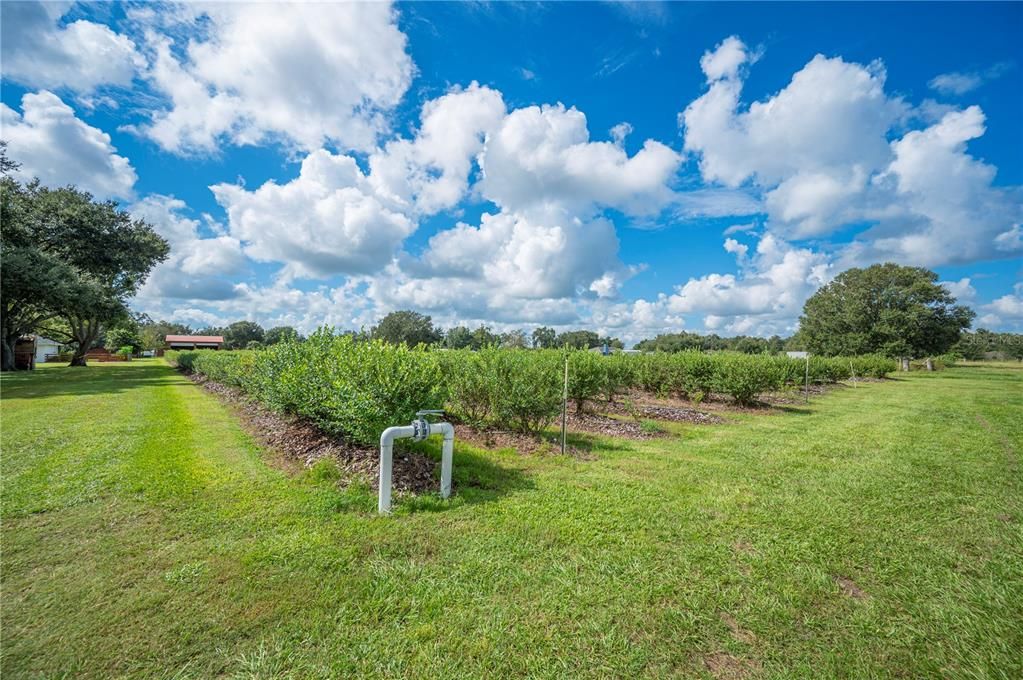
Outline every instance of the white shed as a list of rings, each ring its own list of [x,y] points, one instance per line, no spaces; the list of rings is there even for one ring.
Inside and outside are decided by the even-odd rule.
[[[45,363],[47,355],[58,354],[60,349],[60,343],[45,337],[40,336],[36,336],[35,341],[35,364]]]

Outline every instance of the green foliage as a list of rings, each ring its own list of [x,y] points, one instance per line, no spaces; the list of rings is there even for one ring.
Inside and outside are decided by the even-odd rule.
[[[243,320],[231,324],[221,332],[202,333],[204,334],[215,335],[223,335],[225,340],[224,345],[224,349],[246,349],[253,342],[262,342],[264,338],[264,330],[258,323],[251,321]]]
[[[165,339],[167,335],[189,335],[193,334],[193,330],[187,325],[163,320],[157,321],[148,320],[140,325],[140,337],[143,349],[153,350],[158,349],[166,349],[167,345]]]
[[[636,363],[633,357],[619,352],[604,358],[605,368],[607,375],[603,390],[603,395],[610,403],[617,397],[636,385]]]
[[[717,363],[713,355],[694,351],[685,351],[672,355],[654,355],[666,357],[662,359],[668,364],[667,373],[667,390],[700,402],[714,388]]]
[[[762,393],[782,388],[782,372],[778,370],[777,364],[765,357],[729,353],[715,355],[714,387],[716,391],[730,395],[739,405],[752,405]]]
[[[492,349],[478,352],[466,351],[449,351],[442,354],[442,368],[448,393],[448,407],[458,418],[476,427],[483,427],[492,423],[498,394],[498,387],[496,383],[496,369],[491,365],[495,353]]]
[[[947,351],[959,340],[960,332],[969,327],[975,313],[967,307],[955,304],[955,299],[946,288],[937,283],[938,275],[926,269],[885,263],[863,269],[853,268],[841,273],[830,283],[818,290],[806,303],[800,322],[800,335],[811,352],[828,356],[879,353],[894,357],[902,356],[921,357],[938,355]]]
[[[560,412],[563,386],[563,371],[560,352],[554,351],[501,350],[493,349],[492,363],[495,368],[495,384],[497,391],[494,406],[494,416],[498,424],[506,424],[515,431],[531,433],[540,431],[549,426]]]
[[[137,328],[133,326],[123,326],[108,330],[105,335],[104,347],[111,352],[118,352],[122,347],[127,346],[134,352],[142,348],[142,340],[139,332]]]
[[[392,425],[410,423],[417,410],[439,408],[443,403],[439,362],[435,352],[377,341],[367,342],[357,341],[349,335],[335,336],[331,329],[321,329],[303,343],[279,343],[261,351],[223,351],[167,352],[168,360],[179,367],[205,376],[214,381],[239,387],[273,410],[305,416],[327,432],[367,444],[375,443],[383,429]]]
[[[576,411],[580,413],[584,410],[585,400],[593,400],[605,394],[608,383],[607,358],[598,353],[586,350],[578,350],[568,352],[569,368],[568,397],[575,402]]]
[[[964,358],[970,360],[980,360],[990,358],[997,358],[1023,360],[1023,334],[1013,333],[998,333],[983,329],[979,329],[975,332],[963,332],[958,343],[954,346],[953,350]]]
[[[276,326],[265,331],[263,339],[263,343],[268,346],[283,342],[295,342],[301,340],[301,336],[292,326]]]
[[[769,339],[747,336],[739,336],[726,338],[713,334],[702,334],[687,332],[660,334],[652,339],[646,339],[636,344],[636,349],[648,352],[658,351],[671,353],[694,350],[705,351],[713,351],[730,350],[748,354],[777,353],[785,349],[785,340],[776,335]]]
[[[421,344],[429,345],[440,342],[442,338],[441,332],[434,327],[431,317],[409,310],[390,312],[371,330],[371,335],[374,340],[379,340],[395,345],[403,343],[411,347]]]
[[[36,331],[75,347],[72,364],[85,365],[84,353],[91,349],[104,328],[128,317],[127,300],[139,289],[153,267],[168,256],[169,245],[149,224],[133,218],[111,201],[95,201],[91,194],[70,186],[53,189],[41,186],[36,180],[24,186],[6,174],[0,180],[0,219],[4,231],[0,253],[0,287],[3,291],[0,337],[3,342],[2,369],[14,368],[10,349],[19,334]]]
[[[488,426],[528,433],[538,432],[550,425],[560,412],[562,391],[562,375],[561,353],[557,351],[530,351],[518,349],[510,350],[492,347],[476,352],[446,352],[443,361],[444,381],[448,388],[448,405],[454,415],[476,426]]]
[[[544,326],[535,328],[531,335],[534,349],[548,349],[556,347],[557,333],[553,328]]]

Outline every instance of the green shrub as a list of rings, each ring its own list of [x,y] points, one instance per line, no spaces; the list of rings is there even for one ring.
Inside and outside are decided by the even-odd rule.
[[[448,409],[461,420],[477,427],[481,427],[492,423],[498,388],[496,384],[496,373],[492,361],[495,349],[489,349],[476,352],[469,350],[452,350],[442,353],[442,368],[447,391]]]
[[[613,402],[617,396],[626,392],[636,385],[636,363],[634,357],[621,353],[615,353],[605,358],[606,370],[606,378],[603,393],[608,402]]]
[[[664,360],[668,363],[668,390],[681,396],[686,397],[698,402],[713,390],[718,355],[709,355],[699,351],[683,351],[678,353],[666,355]]]
[[[770,361],[768,357],[740,354],[722,353],[715,355],[715,390],[730,395],[739,405],[753,405],[762,393],[780,388],[782,384],[782,373],[774,362]]]
[[[380,342],[357,342],[349,336],[335,336],[331,329],[322,329],[303,343],[281,343],[262,351],[209,351],[169,353],[168,362],[203,375],[214,381],[239,387],[273,409],[305,416],[327,432],[367,444],[375,443],[385,427],[411,422],[417,410],[439,408],[443,403],[440,368],[436,354],[425,349],[390,345]]]
[[[597,353],[586,350],[577,350],[568,352],[569,369],[568,396],[575,404],[576,412],[580,413],[584,410],[585,400],[593,400],[605,394],[608,384],[608,358]]]
[[[549,426],[560,413],[563,387],[563,365],[560,351],[542,350],[502,350],[494,349],[497,396],[494,405],[494,415],[498,424],[505,424],[514,430],[526,433],[536,433]]]

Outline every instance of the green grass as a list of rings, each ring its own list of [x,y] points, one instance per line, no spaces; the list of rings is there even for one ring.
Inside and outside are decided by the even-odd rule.
[[[599,440],[591,461],[455,449],[456,497],[402,499],[393,518],[375,517],[373,489],[361,486],[339,491],[336,472],[321,466],[295,478],[278,471],[215,398],[158,362],[136,362],[4,376],[2,387],[2,677],[373,677],[883,677],[1020,678],[1023,671],[1023,369],[970,367],[841,389],[777,415],[736,415],[719,427],[664,424],[670,438],[634,442]]]

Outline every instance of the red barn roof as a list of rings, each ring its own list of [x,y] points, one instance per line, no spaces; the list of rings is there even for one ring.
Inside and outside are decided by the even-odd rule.
[[[182,343],[219,344],[224,343],[224,336],[179,335],[167,335],[165,339],[167,343],[177,342]]]

